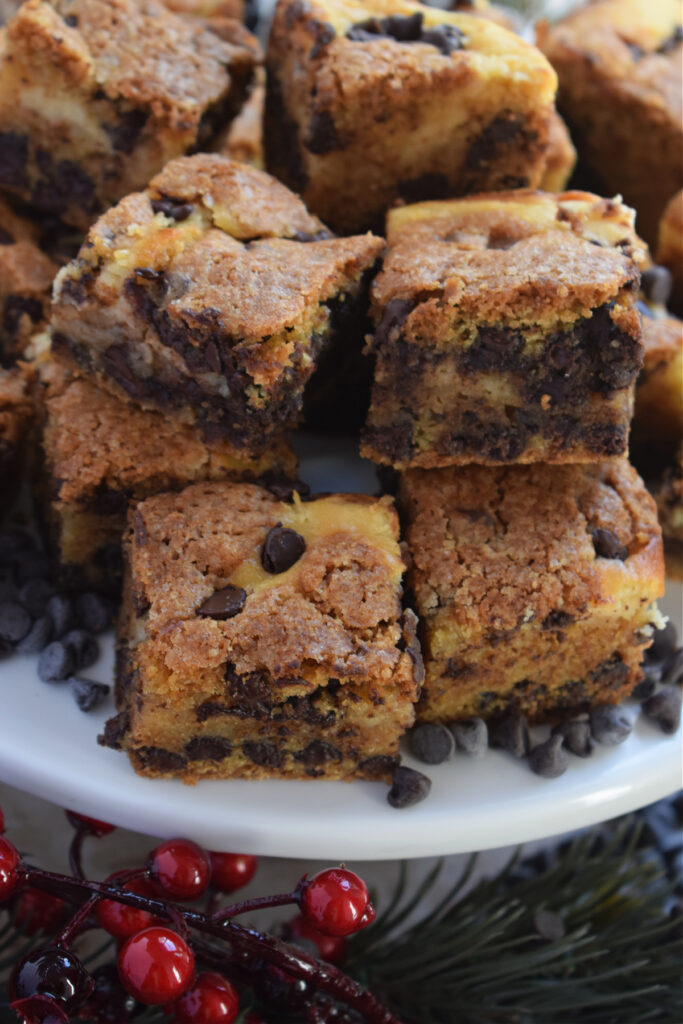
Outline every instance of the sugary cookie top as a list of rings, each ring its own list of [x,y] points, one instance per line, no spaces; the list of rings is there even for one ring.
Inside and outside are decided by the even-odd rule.
[[[412,560],[412,583],[419,613],[425,614],[449,605],[464,629],[485,624],[499,632],[536,619],[542,622],[559,607],[569,614],[582,617],[590,606],[608,599],[611,592],[624,592],[641,573],[664,581],[655,505],[635,471],[625,459],[609,463],[566,466],[541,465],[494,468],[475,466],[434,470],[408,470],[401,477],[400,500],[407,519],[406,537]]]

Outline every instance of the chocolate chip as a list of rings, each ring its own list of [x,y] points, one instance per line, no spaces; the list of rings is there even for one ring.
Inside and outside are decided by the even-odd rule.
[[[113,611],[112,604],[108,599],[96,593],[87,592],[78,596],[76,600],[76,612],[79,623],[92,634],[97,635],[107,630],[111,624]]]
[[[302,498],[310,495],[310,487],[302,481],[297,479],[293,480],[283,475],[278,475],[277,474],[264,476],[261,481],[262,485],[274,495],[279,501],[292,503],[294,492],[299,494]]]
[[[502,749],[518,758],[523,758],[529,753],[530,741],[528,726],[526,717],[511,713],[489,724],[489,741],[492,748]]]
[[[234,617],[243,609],[247,596],[245,590],[232,585],[228,585],[217,591],[203,602],[196,611],[198,615],[209,617],[221,621]]]
[[[158,280],[162,275],[160,271],[150,267],[138,267],[140,268],[135,268],[134,273],[136,277],[146,280]]]
[[[195,738],[187,743],[185,747],[185,754],[189,760],[209,760],[217,762],[223,760],[232,753],[233,746],[230,741],[222,737],[206,736]]]
[[[664,663],[661,680],[666,685],[680,682],[683,677],[683,648],[678,648]]]
[[[634,700],[643,701],[653,695],[658,684],[661,680],[662,669],[660,665],[643,665],[643,679],[635,686],[630,695]]]
[[[442,55],[447,56],[454,52],[465,48],[466,42],[464,34],[455,25],[440,25],[422,31],[419,41],[436,47]]]
[[[597,556],[609,559],[625,560],[628,556],[628,550],[620,542],[618,537],[613,531],[603,528],[594,528],[591,532],[594,548]]]
[[[409,734],[409,741],[412,754],[423,763],[432,764],[439,764],[451,759],[455,750],[455,740],[450,730],[441,724],[429,722],[416,726]]]
[[[295,232],[291,237],[292,240],[304,243],[310,243],[333,238],[334,236],[329,230],[324,228],[312,233],[300,231]]]
[[[32,624],[31,616],[21,604],[7,601],[0,604],[0,639],[5,641],[9,644],[16,644],[26,636],[30,629]]]
[[[11,132],[0,132],[0,184],[7,186],[23,186],[25,177],[25,171],[28,155],[28,143],[26,134]]]
[[[545,630],[554,629],[564,629],[574,621],[574,615],[558,609],[550,612],[543,620],[540,627]]]
[[[185,758],[181,755],[163,748],[153,746],[137,748],[134,754],[141,768],[167,773],[173,773],[184,769],[187,763]]]
[[[583,758],[590,756],[593,752],[594,746],[591,734],[590,723],[587,716],[567,721],[554,729],[552,733],[561,735],[564,740],[564,747],[576,756]]]
[[[323,155],[343,147],[335,125],[332,113],[327,110],[313,112],[311,117],[306,135],[303,141],[304,146],[312,153],[319,155]]]
[[[52,638],[52,632],[53,630],[52,621],[49,616],[40,616],[33,624],[30,630],[16,646],[17,653],[35,655],[43,651]]]
[[[15,240],[8,230],[4,228],[0,227],[0,245],[8,245],[13,244]]]
[[[431,780],[420,772],[405,766],[400,765],[395,768],[392,778],[392,784],[387,795],[388,803],[393,807],[400,809],[412,806],[422,801],[428,796],[431,789]]]
[[[45,612],[47,603],[54,593],[54,588],[47,580],[40,578],[27,581],[20,589],[18,596],[20,602],[34,618],[41,615]]]
[[[192,204],[178,201],[162,195],[160,198],[151,200],[151,205],[154,213],[161,213],[167,217],[178,222],[185,220],[192,214],[194,208]]]
[[[132,109],[120,115],[118,122],[111,124],[104,124],[103,128],[109,137],[114,150],[127,154],[132,153],[147,122],[148,115],[147,111],[140,109]]]
[[[129,728],[130,718],[128,711],[122,711],[108,720],[105,724],[103,733],[97,736],[98,744],[113,749],[121,749],[121,743],[125,735]]]
[[[555,913],[546,909],[538,909],[533,916],[534,926],[539,936],[548,941],[559,941],[565,936],[566,932],[565,926],[561,917]]]
[[[663,266],[655,265],[641,272],[641,288],[647,302],[656,305],[667,305],[671,294],[672,286],[672,276],[669,270]]]
[[[39,658],[37,669],[38,677],[44,682],[61,682],[74,672],[75,666],[73,654],[70,648],[60,641],[53,641],[44,649]]]
[[[274,744],[269,742],[264,742],[246,741],[242,746],[245,755],[258,766],[277,769],[281,767],[283,759],[282,754]]]
[[[646,653],[647,660],[663,661],[671,657],[676,651],[678,647],[678,640],[676,627],[670,619],[663,628],[654,630],[652,643]]]
[[[642,704],[643,714],[657,724],[662,731],[668,735],[674,734],[678,728],[681,717],[681,694],[677,687],[669,686],[657,693]]]
[[[81,711],[88,712],[99,706],[108,695],[110,691],[110,686],[84,677],[72,676],[68,681],[72,693]]]
[[[277,524],[268,533],[261,552],[261,562],[263,567],[268,573],[277,574],[284,572],[297,562],[307,548],[303,537],[295,531]]]
[[[46,604],[45,610],[52,620],[54,629],[54,634],[56,638],[62,637],[66,633],[75,626],[75,611],[72,601],[67,597],[61,594],[55,594],[49,598]]]
[[[314,767],[334,761],[341,762],[343,759],[343,754],[338,748],[327,742],[319,740],[314,740],[307,745],[303,750],[294,755],[295,759],[310,767]]]
[[[564,774],[569,766],[569,757],[563,746],[564,739],[561,735],[552,735],[548,740],[537,745],[529,752],[529,766],[534,773],[547,778],[555,778]]]
[[[73,656],[75,668],[78,671],[89,667],[97,661],[99,657],[99,646],[96,640],[87,631],[80,629],[73,629],[66,633],[63,638],[63,643],[69,647]]]
[[[480,758],[484,756],[488,747],[488,728],[484,720],[478,717],[467,721],[450,723],[449,728],[454,737],[457,749],[474,758]]]
[[[623,742],[630,734],[632,730],[632,725],[628,717],[616,707],[607,705],[594,708],[590,714],[590,726],[592,736],[598,743],[609,746],[616,746]]]
[[[419,40],[422,29],[423,19],[423,14],[419,12],[411,15],[394,15],[383,18],[370,18],[354,25],[347,31],[347,39],[358,42],[365,42],[374,40],[381,37],[392,38],[399,42],[415,42]]]
[[[78,26],[78,17],[75,15],[68,15],[64,17],[64,21],[67,26],[74,28]]]

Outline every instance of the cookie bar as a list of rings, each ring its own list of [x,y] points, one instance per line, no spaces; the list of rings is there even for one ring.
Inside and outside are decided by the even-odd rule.
[[[226,129],[242,102],[257,59],[254,39],[234,45],[151,0],[27,0],[6,27],[6,46],[0,54],[0,186],[44,213],[59,215],[67,222],[87,229],[97,213],[144,184],[171,158],[206,145]]]
[[[87,372],[112,392],[201,427],[207,438],[221,437],[253,456],[263,454],[271,439],[298,422],[305,387],[319,357],[363,289],[365,277],[383,249],[383,240],[370,235],[335,239],[287,188],[261,171],[217,155],[197,155],[170,162],[144,192],[128,196],[93,225],[77,260],[61,271],[56,281],[52,317],[54,351],[75,369]]]
[[[658,515],[665,541],[667,573],[674,578],[683,579],[683,440],[676,454],[674,461],[664,472],[652,489],[656,500]]]
[[[572,142],[566,123],[558,113],[554,112],[550,125],[550,129],[544,169],[540,184],[540,189],[551,192],[562,192],[566,187],[576,164],[577,156],[576,150]]]
[[[633,442],[638,445],[651,442],[675,445],[683,436],[683,322],[673,317],[665,315],[654,315],[649,307],[643,305],[643,327],[644,365],[637,382],[633,426]]]
[[[157,412],[140,409],[111,395],[89,381],[76,378],[47,397],[43,438],[49,498],[49,518],[61,579],[77,585],[84,581],[99,590],[117,592],[121,578],[121,542],[129,503],[163,491],[177,490],[200,480],[254,480],[269,474],[292,478],[296,477],[296,459],[285,438],[276,439],[259,458],[248,459],[223,440],[205,442],[193,426],[175,422]]]
[[[640,662],[653,628],[662,623],[654,602],[663,595],[664,575],[661,534],[653,501],[635,471],[624,459],[608,463],[566,466],[452,467],[436,471],[408,470],[401,477],[399,493],[411,561],[408,582],[421,623],[426,678],[417,718],[445,721],[493,717],[515,710],[537,720],[623,699],[641,678]]]
[[[538,44],[556,69],[559,78],[558,107],[567,120],[583,165],[601,184],[605,194],[621,193],[626,201],[638,210],[637,230],[653,246],[656,240],[657,228],[665,203],[681,186],[683,171],[683,103],[681,6],[679,0],[598,0],[581,6],[553,27],[543,21],[538,28]]]
[[[262,169],[264,165],[263,138],[263,121],[265,102],[265,74],[257,74],[256,81],[240,112],[233,121],[224,143],[220,150],[221,154],[230,158]]]
[[[174,775],[191,782],[203,777],[389,778],[396,761],[399,736],[413,721],[422,665],[414,634],[415,615],[401,610],[402,560],[398,540],[398,522],[391,498],[375,499],[362,495],[328,495],[303,503],[296,493],[288,503],[257,486],[206,482],[191,486],[179,494],[158,495],[139,504],[131,514],[123,610],[120,622],[117,691],[119,715],[107,724],[103,742],[126,749],[136,770],[145,776]]]
[[[633,231],[633,213],[618,202],[579,192],[552,194],[524,190],[451,201],[416,204],[391,211],[387,220],[388,253],[372,288],[372,313],[376,329],[369,348],[377,356],[371,403],[361,453],[375,461],[401,468],[411,466],[436,467],[450,464],[524,462],[581,462],[623,454],[627,447],[634,381],[642,363],[641,324],[636,305],[644,247]]]
[[[671,198],[666,207],[659,225],[656,255],[657,263],[666,266],[671,273],[673,289],[671,297],[671,308],[679,315],[683,315],[683,189]]]
[[[303,4],[297,0],[279,0],[268,45],[265,138],[267,168],[303,196],[309,208],[342,234],[381,226],[384,213],[396,200],[410,201],[538,184],[542,175],[556,84],[554,72],[536,49],[486,18],[444,11],[403,0],[316,0]]]
[[[35,415],[35,409],[31,391],[32,374],[27,366],[21,364],[10,369],[0,368],[0,510],[4,511],[11,503],[17,493],[19,465],[24,447],[32,428]]]
[[[7,360],[22,354],[32,334],[43,327],[49,311],[51,286],[58,267],[39,247],[39,234],[37,226],[27,219],[16,214],[5,200],[0,197],[0,356]]]

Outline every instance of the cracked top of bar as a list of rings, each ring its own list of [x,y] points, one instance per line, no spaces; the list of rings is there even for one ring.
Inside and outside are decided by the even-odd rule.
[[[427,202],[391,210],[387,218],[388,251],[382,270],[373,287],[373,305],[377,318],[390,300],[401,299],[420,305],[421,321],[427,314],[425,307],[456,306],[462,315],[497,322],[507,326],[561,316],[567,322],[586,315],[625,288],[635,294],[639,279],[638,265],[645,261],[645,247],[634,231],[634,212],[617,200],[603,199],[586,192],[567,192],[557,195],[531,190],[495,193],[457,200]],[[630,306],[622,315],[631,318],[637,315]]]

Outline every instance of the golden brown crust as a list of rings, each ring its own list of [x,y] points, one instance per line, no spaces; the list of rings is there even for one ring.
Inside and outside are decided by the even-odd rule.
[[[619,694],[636,681],[642,643],[647,643],[647,629],[639,640],[634,633],[657,618],[648,605],[663,593],[664,572],[660,531],[653,502],[633,468],[624,461],[580,466],[445,469],[438,471],[411,470],[402,475],[399,496],[407,521],[406,538],[412,559],[408,577],[424,627],[427,680],[422,712],[428,717],[476,712],[484,692],[503,693],[508,700],[515,683],[528,680],[546,687],[530,699],[529,709],[537,718],[554,705],[562,685],[580,680],[617,655],[629,671],[620,679]],[[614,547],[623,548],[623,557],[604,557],[593,537],[596,530],[609,531]],[[560,628],[567,631],[567,644],[551,630]],[[619,697],[605,693],[608,702]],[[492,699],[492,710],[501,710]]]
[[[673,317],[665,316],[644,317],[642,339],[645,352],[643,369],[637,383],[633,432],[634,443],[650,441],[666,443],[678,441],[683,435],[683,322]]]
[[[580,6],[554,27],[543,21],[538,27],[538,44],[554,66],[560,80],[558,105],[580,145],[581,160],[602,181],[607,192],[620,192],[638,211],[638,229],[650,243],[655,244],[657,227],[664,203],[680,187],[683,140],[683,106],[681,11],[678,0],[601,0]]]
[[[659,225],[656,257],[657,263],[666,266],[672,274],[672,280],[673,288],[671,300],[671,306],[679,315],[683,315],[683,189],[670,198],[664,211]]]

